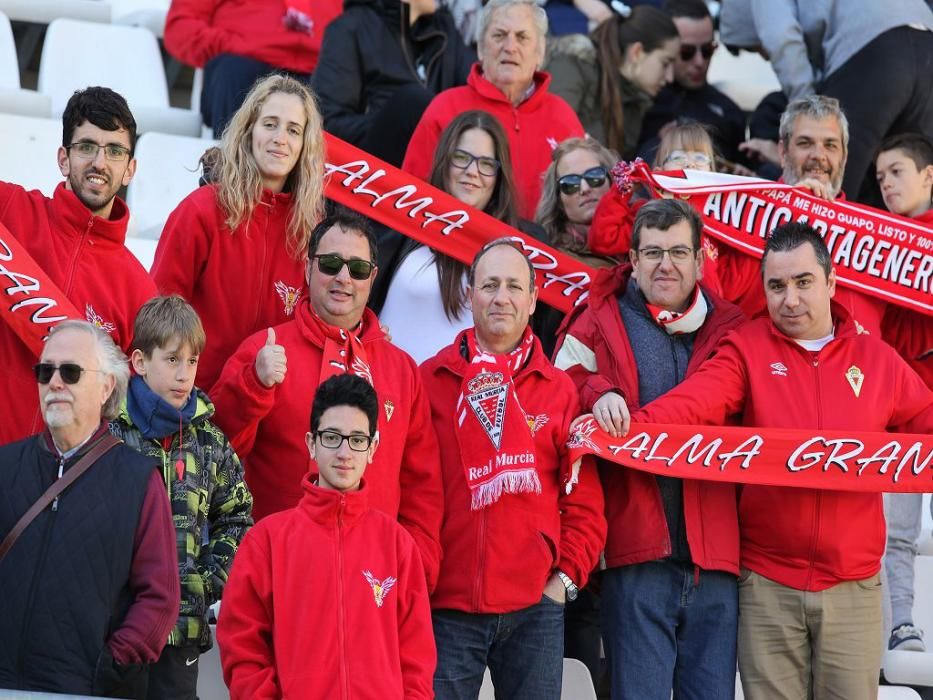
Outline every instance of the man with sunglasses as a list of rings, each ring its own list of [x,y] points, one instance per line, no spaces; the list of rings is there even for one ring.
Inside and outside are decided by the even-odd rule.
[[[680,52],[674,64],[674,81],[661,90],[643,121],[640,152],[646,153],[655,149],[665,126],[683,118],[688,118],[711,127],[714,141],[720,154],[732,162],[741,156],[737,146],[745,139],[745,114],[731,99],[707,81],[710,61],[717,47],[714,37],[714,26],[706,2],[702,0],[667,0],[663,6],[676,24],[681,40]]]
[[[14,183],[0,182],[0,221],[85,319],[109,331],[117,344],[126,349],[131,341],[134,317],[140,306],[157,292],[148,274],[124,244],[129,213],[125,203],[117,195],[118,190],[129,183],[135,173],[136,162],[133,156],[137,126],[124,98],[104,87],[91,87],[73,94],[63,113],[63,140],[58,152],[58,164],[65,181],[58,185],[51,199],[37,190],[27,191]],[[39,430],[41,422],[29,371],[36,358],[10,327],[0,320],[0,354],[5,359],[4,387],[6,395],[18,397],[16,405],[9,401],[0,411],[0,443],[20,439]]]
[[[601,590],[604,641],[610,662],[613,700],[659,700],[674,697],[732,698],[735,680],[739,547],[735,487],[730,484],[663,477],[603,463],[599,464],[609,525]],[[584,410],[592,412],[602,428],[617,436],[627,424],[629,412],[672,389],[700,367],[714,351],[723,334],[745,321],[739,310],[699,284],[705,255],[700,244],[702,221],[694,209],[681,200],[661,199],[647,202],[635,216],[630,263],[598,271],[587,305],[570,318],[554,364],[567,372],[577,385]]]
[[[433,587],[440,559],[439,534],[443,505],[438,469],[438,446],[430,420],[428,405],[414,360],[387,340],[374,313],[366,305],[376,273],[376,244],[368,221],[356,214],[340,209],[316,226],[311,236],[306,277],[307,295],[299,299],[292,320],[246,339],[226,364],[212,392],[217,422],[244,461],[246,478],[254,498],[253,516],[257,522],[266,516],[295,506],[303,496],[302,480],[308,470],[304,440],[294,429],[295,422],[307,422],[309,415],[308,397],[314,394],[319,384],[333,375],[346,373],[362,377],[374,387],[380,399],[379,421],[380,449],[367,473],[370,505],[397,519],[412,534],[421,551],[429,587]]]
[[[178,614],[180,597],[174,528],[165,487],[155,461],[119,443],[100,456],[26,526],[0,563],[0,687],[110,697],[145,697],[146,666],[157,660]],[[107,421],[117,415],[126,391],[129,370],[125,356],[104,331],[85,321],[69,320],[54,328],[33,370],[46,429],[37,435],[0,447],[0,541],[6,538],[20,519],[50,486],[69,476],[83,458],[109,438]],[[23,397],[6,396],[13,403]]]

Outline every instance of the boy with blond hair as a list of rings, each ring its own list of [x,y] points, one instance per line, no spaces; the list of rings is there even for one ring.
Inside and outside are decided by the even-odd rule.
[[[135,372],[119,415],[110,423],[111,432],[137,451],[161,460],[162,475],[168,490],[175,527],[181,592],[180,616],[157,663],[150,669],[148,699],[196,700],[199,655],[211,647],[208,607],[220,599],[234,555],[245,532],[252,524],[252,497],[244,481],[241,463],[223,433],[210,420],[214,410],[208,396],[194,386],[198,360],[207,340],[200,319],[192,307],[179,296],[155,297],[142,306],[136,318],[130,361]]]

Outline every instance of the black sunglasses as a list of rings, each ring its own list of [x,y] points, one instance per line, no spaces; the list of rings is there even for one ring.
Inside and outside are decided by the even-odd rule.
[[[717,47],[716,42],[708,42],[701,45],[681,44],[680,51],[680,59],[686,62],[692,60],[698,50],[704,60],[709,60],[714,53]]]
[[[563,176],[558,179],[558,185],[561,192],[565,195],[573,195],[580,191],[582,181],[585,180],[589,187],[593,189],[601,187],[605,184],[608,177],[607,169],[601,166],[597,166],[586,171],[582,174],[568,174]]]
[[[102,371],[98,370],[86,369],[75,363],[63,363],[59,366],[52,363],[39,363],[33,366],[33,371],[39,384],[45,385],[49,383],[54,375],[55,371],[58,370],[62,380],[65,384],[72,385],[80,381],[82,373],[86,371]]]
[[[330,276],[335,276],[339,274],[344,265],[346,265],[351,278],[357,280],[364,280],[369,279],[375,266],[371,261],[357,258],[349,259],[345,259],[336,254],[323,254],[311,256],[317,260],[317,266],[319,271],[323,274]]]

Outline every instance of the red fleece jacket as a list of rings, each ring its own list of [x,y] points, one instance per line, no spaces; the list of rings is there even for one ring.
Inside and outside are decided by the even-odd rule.
[[[219,54],[226,53],[253,58],[275,67],[302,73],[311,73],[316,65],[325,29],[328,23],[340,14],[342,7],[340,0],[314,0],[309,3],[313,23],[311,33],[287,29],[283,21],[287,5],[280,0],[172,0],[166,20],[164,38],[166,48],[171,55],[187,65],[200,68]]]
[[[299,300],[305,295],[305,259],[295,259],[286,248],[286,232],[293,201],[290,194],[276,194],[266,191],[249,219],[231,233],[225,223],[226,215],[217,200],[216,187],[206,186],[197,189],[182,201],[167,220],[158,244],[151,274],[162,294],[180,294],[193,305],[201,318],[208,340],[199,362],[196,383],[210,393],[220,374],[224,364],[244,339],[255,333],[289,321]]]
[[[303,480],[304,495],[296,508],[265,518],[247,534],[238,551],[225,591],[217,632],[225,679],[232,700],[362,698],[381,698],[387,700],[426,700],[434,697],[432,686],[436,657],[427,592],[417,547],[407,532],[386,515],[367,507],[367,487],[345,494],[320,488]]]
[[[464,374],[470,366],[461,351],[464,336],[462,332],[454,343],[421,365],[433,421],[439,438],[445,495],[445,515],[440,538],[445,557],[431,605],[436,609],[455,609],[473,613],[506,613],[539,603],[548,578],[557,569],[564,571],[581,588],[596,565],[606,537],[602,490],[593,464],[589,457],[582,462],[578,483],[569,495],[564,490],[568,466],[566,446],[570,423],[580,414],[577,393],[570,379],[547,360],[536,337],[529,361],[514,377],[515,389],[535,439],[536,465],[542,489],[541,494],[506,494],[493,504],[478,511],[471,510],[471,500],[455,430],[455,411]]]
[[[138,308],[157,292],[147,272],[124,244],[129,215],[125,203],[116,197],[109,220],[94,216],[63,183],[57,187],[52,198],[45,197],[39,190],[28,191],[17,185],[0,181],[0,220],[10,231],[84,318],[108,330],[117,344],[126,351],[132,340],[133,324]],[[31,370],[37,359],[6,324],[0,324],[0,356],[4,361],[4,389],[7,397],[16,397],[0,407],[0,445],[38,433],[42,427],[36,382]]]
[[[254,497],[253,517],[258,521],[269,514],[295,506],[303,494],[301,482],[311,466],[304,438],[310,422],[311,401],[318,386],[323,350],[307,326],[312,309],[306,300],[301,300],[293,320],[275,328],[277,344],[284,346],[289,367],[283,382],[267,389],[258,379],[254,364],[257,351],[266,343],[266,330],[247,338],[225,366],[212,394],[217,422],[245,464],[245,478]],[[379,404],[378,428],[381,442],[367,471],[370,504],[403,524],[419,544],[429,586],[433,588],[440,559],[439,535],[443,509],[442,487],[439,476],[437,439],[431,425],[428,403],[414,360],[385,339],[374,313],[367,308],[363,318],[362,340],[371,368]]]
[[[547,91],[552,77],[546,72],[536,72],[534,76],[534,92],[517,107],[495,86],[483,76],[480,64],[475,63],[468,78],[467,85],[446,90],[434,98],[423,115],[410,140],[403,164],[403,169],[424,180],[428,178],[441,132],[458,115],[468,110],[481,109],[493,115],[500,121],[508,136],[519,206],[519,213],[522,218],[532,220],[541,194],[543,173],[550,163],[553,149],[567,138],[584,136],[584,130],[576,114],[562,98]]]
[[[814,355],[778,330],[767,317],[754,320],[725,336],[716,355],[677,387],[632,415],[632,421],[680,424],[724,425],[729,417],[740,416],[742,426],[827,430],[907,432],[925,434],[933,433],[933,394],[892,348],[875,336],[861,333],[844,308],[834,303],[835,338]],[[862,580],[878,572],[886,541],[881,494],[748,485],[743,488],[739,510],[742,566],[794,589],[820,591],[847,580]],[[855,365],[864,376],[858,397],[846,378],[847,370]]]

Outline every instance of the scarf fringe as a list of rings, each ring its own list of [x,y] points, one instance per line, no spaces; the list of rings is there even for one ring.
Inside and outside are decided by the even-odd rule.
[[[479,510],[498,501],[503,493],[528,493],[541,494],[541,485],[536,469],[529,469],[504,471],[498,474],[488,481],[472,488],[472,495],[471,504],[472,510]]]

